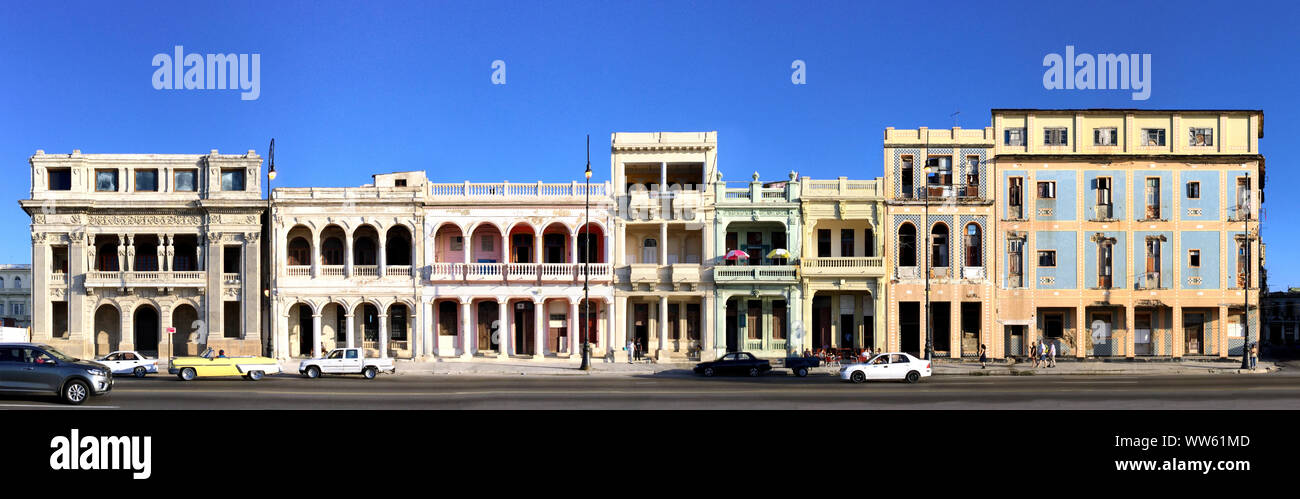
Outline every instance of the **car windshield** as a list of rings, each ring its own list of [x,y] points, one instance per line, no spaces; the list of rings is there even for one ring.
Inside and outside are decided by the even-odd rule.
[[[42,345],[42,349],[47,353],[56,359],[60,361],[71,362],[75,362],[81,359],[73,357],[67,355],[61,352],[54,348],[48,346]]]
[[[335,350],[329,354],[327,358],[332,359],[338,359],[343,357],[343,350]]]
[[[215,355],[214,354],[213,350],[211,348],[207,348],[201,355],[202,358],[211,358]]]

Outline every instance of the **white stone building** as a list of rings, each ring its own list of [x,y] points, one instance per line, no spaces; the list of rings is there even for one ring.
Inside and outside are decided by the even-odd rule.
[[[71,154],[47,154],[39,150],[31,158],[31,198],[19,202],[31,217],[32,257],[32,338],[75,356],[88,357],[119,349],[134,349],[164,357],[198,353],[204,346],[223,349],[232,354],[262,354],[260,255],[261,218],[266,205],[260,197],[260,157],[253,151],[239,155],[220,154],[214,149],[208,154],[83,154],[75,149]]]
[[[31,299],[32,295],[31,266],[27,264],[0,264],[0,326],[25,328],[30,327],[31,319]]]

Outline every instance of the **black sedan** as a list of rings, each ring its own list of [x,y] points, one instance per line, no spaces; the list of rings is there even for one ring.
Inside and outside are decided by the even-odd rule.
[[[759,359],[746,352],[733,352],[726,354],[717,360],[709,362],[701,362],[694,367],[694,373],[709,377],[720,374],[744,374],[753,377],[769,372],[772,368],[768,360]]]

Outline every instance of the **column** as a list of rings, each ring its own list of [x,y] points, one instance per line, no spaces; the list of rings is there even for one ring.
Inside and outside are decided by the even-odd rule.
[[[209,343],[224,336],[223,306],[221,288],[222,290],[222,279],[220,251],[222,235],[218,233],[210,232],[206,234],[203,251],[206,267],[200,267],[205,271],[206,289],[203,295],[203,299],[205,310],[200,311],[201,315],[205,317]]]
[[[497,358],[505,358],[516,352],[512,348],[513,332],[510,327],[510,310],[508,298],[500,298],[497,300],[498,306],[498,326],[497,330],[498,340],[498,347]]]
[[[543,238],[541,232],[535,232],[534,234],[533,255],[535,263],[540,265],[544,261],[542,255],[542,246]],[[541,230],[545,230],[544,226]],[[537,271],[540,272],[540,267]]]
[[[378,236],[377,272],[377,278],[383,278],[386,274],[386,234],[380,233]]]
[[[352,309],[347,309],[345,316],[345,324],[346,348],[355,348],[355,339],[354,316]]]
[[[1213,327],[1208,337],[1203,337],[1203,341],[1208,344],[1213,341],[1217,347],[1216,350],[1220,358],[1226,358],[1228,355],[1228,326],[1229,310],[1227,306],[1219,306],[1218,311],[1217,320],[1213,321]]]
[[[425,319],[422,325],[422,333],[423,338],[422,347],[422,354],[425,356],[437,356],[438,350],[436,341],[438,337],[436,328],[438,323],[437,314],[437,307],[431,302],[421,302],[422,314]]]
[[[667,167],[665,162],[661,162],[661,172],[659,186],[660,196],[657,204],[659,208],[659,216],[662,218],[667,218],[671,208],[670,202],[673,201],[663,194],[668,191],[668,186],[666,176]],[[665,246],[662,238],[659,246]],[[665,261],[661,259],[661,266]]]
[[[349,232],[345,237],[344,274],[346,278],[351,278],[353,274],[353,245],[354,233]]]
[[[32,300],[30,309],[31,317],[31,340],[48,340],[53,334],[52,300],[41,298],[48,296],[50,268],[50,251],[44,234],[32,232],[32,250],[31,295],[38,298]],[[69,246],[69,280],[68,284],[69,296],[78,296],[77,292],[72,292],[75,281],[74,276],[78,266],[73,249],[76,239]],[[69,303],[69,311],[80,311],[80,308],[72,309]],[[72,325],[69,321],[69,332],[72,332]],[[78,353],[84,357],[91,357],[82,353]]]
[[[661,266],[668,265],[667,252],[668,248],[667,237],[667,222],[660,222],[659,251],[659,255],[658,264]]]
[[[313,231],[312,236],[313,240],[312,245],[312,252],[311,267],[312,277],[316,278],[320,277],[321,256],[321,244],[319,232]]]
[[[668,350],[667,341],[669,332],[668,309],[668,297],[665,295],[661,295],[659,300],[658,311],[658,359],[662,360],[666,358]]]
[[[1175,306],[1172,310],[1172,329],[1170,333],[1172,337],[1170,342],[1171,349],[1161,353],[1164,355],[1170,355],[1177,358],[1184,355],[1186,346],[1183,311],[1182,307]]]
[[[627,329],[628,296],[616,296],[616,307],[616,313],[610,313],[610,320],[613,326],[613,341],[611,341],[608,348],[615,352],[614,356],[616,361],[627,361],[630,353],[622,349],[627,345]],[[615,319],[615,316],[622,316],[622,320]]]
[[[382,358],[388,358],[388,320],[387,310],[385,309],[378,314],[378,330],[379,356]]]
[[[541,359],[545,358],[547,331],[548,329],[547,312],[545,306],[545,299],[534,299],[534,344],[533,359]]]
[[[1091,352],[1086,351],[1087,339],[1090,334],[1090,329],[1086,317],[1086,308],[1081,306],[1076,308],[1075,355],[1076,358],[1083,358],[1091,354]],[[1132,338],[1132,333],[1127,336]]]
[[[90,335],[85,332],[91,330],[93,325],[84,325],[85,320],[81,312],[89,301],[84,292],[84,285],[78,286],[74,276],[82,275],[93,270],[93,262],[88,254],[91,236],[79,237],[74,234],[70,241],[68,257],[68,296],[67,305],[69,313],[68,322],[68,338],[74,340],[73,344],[82,345],[81,338]],[[33,296],[48,291],[48,278],[50,266],[48,246],[33,244]],[[48,337],[51,333],[51,307],[50,300],[42,299],[38,300],[34,299],[32,303],[32,334],[40,331]],[[44,327],[38,327],[37,321],[41,321]]]
[[[603,305],[605,309],[606,319],[606,327],[605,331],[606,335],[605,348],[606,353],[605,356],[612,361],[615,359],[619,344],[616,338],[616,331],[617,315],[614,309],[614,303],[610,301],[604,301]]]
[[[812,306],[813,298],[816,292],[810,289],[805,294],[805,299],[801,301],[798,305],[802,310],[802,320],[797,323],[798,328],[792,327],[792,332],[799,331],[801,335],[798,342],[794,347],[801,354],[804,349],[810,349],[815,345],[814,332],[811,328]],[[791,340],[795,339],[792,333]]]
[[[580,232],[576,232],[571,235],[570,246],[570,256],[569,263],[579,264],[584,263],[579,260],[578,243],[578,239]],[[593,255],[589,255],[590,258]]]
[[[135,253],[134,242],[134,233],[126,235],[128,244],[126,250],[125,264],[122,269],[128,272],[134,271],[134,262],[133,262]]]
[[[242,267],[242,274],[239,279],[242,287],[241,298],[241,308],[244,326],[241,337],[250,351],[261,351],[261,306],[262,292],[261,269],[260,232],[249,232],[244,234],[243,254],[241,259]]]
[[[312,349],[314,358],[321,358],[323,354],[321,347],[321,318],[322,316],[320,311],[313,311],[312,318]]]
[[[958,299],[959,295],[953,294],[949,309],[950,315],[949,321],[950,353],[950,358],[960,358],[964,352],[963,337],[961,329],[961,308],[962,302]]]
[[[120,313],[120,322],[117,346],[112,345],[112,339],[110,335],[109,341],[108,350],[118,349],[119,350],[135,350],[135,340],[133,324],[133,314],[131,310],[122,310]],[[92,336],[92,342],[94,341]]]
[[[587,339],[582,335],[582,329],[584,322],[584,318],[580,316],[580,306],[581,298],[574,300],[570,300],[568,338],[568,352],[571,356],[580,356],[582,351],[582,342]]]
[[[167,248],[165,253],[167,258],[167,266],[166,270],[173,272],[175,271],[175,260],[174,235],[168,234],[166,237]]]
[[[460,311],[460,330],[458,333],[461,346],[461,352],[460,357],[466,359],[470,358],[473,354],[471,349],[470,338],[471,327],[470,318],[470,302],[468,297],[459,297]],[[468,251],[468,242],[466,248]]]
[[[1124,352],[1126,357],[1132,358],[1135,343],[1134,339],[1136,331],[1135,324],[1135,307],[1131,306],[1125,307],[1127,331],[1126,329]]]

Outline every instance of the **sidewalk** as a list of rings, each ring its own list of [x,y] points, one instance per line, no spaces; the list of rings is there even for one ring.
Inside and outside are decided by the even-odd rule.
[[[943,359],[935,362],[933,369],[935,375],[1091,375],[1125,375],[1129,376],[1152,375],[1256,374],[1275,372],[1279,368],[1271,362],[1259,361],[1254,371],[1240,369],[1240,360],[1230,360],[1214,361],[1206,360],[1164,361],[1158,362],[1115,360],[1110,361],[1092,360],[1058,360],[1056,367],[1033,367],[1032,363],[1009,361],[988,362],[986,369],[981,369],[978,362]]]
[[[1140,376],[1145,375],[1184,375],[1269,373],[1278,371],[1279,367],[1271,362],[1259,361],[1256,371],[1243,371],[1239,369],[1239,361],[1216,361],[1200,360],[1152,362],[1134,361],[1060,360],[1054,368],[1033,368],[1032,364],[1009,361],[990,362],[985,370],[977,362],[943,359],[935,362],[933,372],[938,376],[1112,375]],[[444,359],[435,362],[396,360],[397,375],[506,376],[693,376],[694,362],[683,363],[609,362],[602,359],[593,359],[590,371],[580,371],[576,360],[484,359],[465,360],[457,359]],[[812,369],[809,376],[829,376],[838,374],[839,367],[823,367]],[[280,363],[285,373],[297,374],[298,360]],[[792,375],[787,369],[774,368],[773,375]]]

